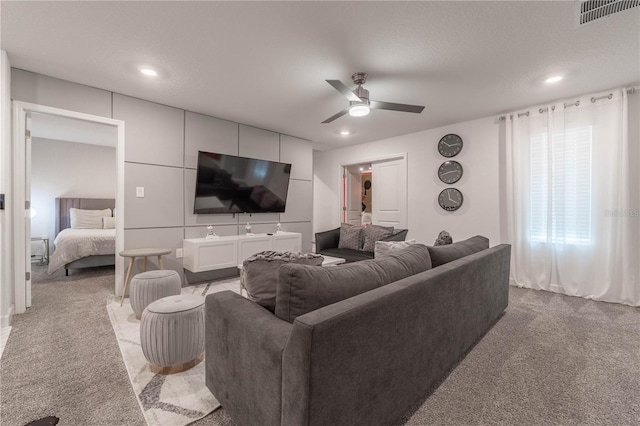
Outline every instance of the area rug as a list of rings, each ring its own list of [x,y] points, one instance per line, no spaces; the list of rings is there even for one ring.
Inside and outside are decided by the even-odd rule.
[[[205,416],[221,406],[205,385],[205,361],[184,372],[168,375],[155,374],[150,371],[149,365],[142,352],[140,341],[140,321],[136,320],[127,298],[120,307],[120,297],[110,296],[107,302],[107,309],[133,389],[148,426],[185,426]],[[182,294],[195,294],[204,295],[220,291],[229,290],[239,293],[239,280],[236,278],[182,288]]]

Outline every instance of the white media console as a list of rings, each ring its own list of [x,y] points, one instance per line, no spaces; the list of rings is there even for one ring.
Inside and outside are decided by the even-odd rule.
[[[301,252],[301,233],[279,232],[272,234],[257,234],[229,236],[208,239],[202,238],[183,240],[183,267],[194,273],[227,268],[237,267],[245,259],[256,253],[267,250]]]

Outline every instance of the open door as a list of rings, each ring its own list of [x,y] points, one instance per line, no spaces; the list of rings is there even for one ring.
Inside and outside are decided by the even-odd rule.
[[[404,229],[407,229],[407,179],[406,158],[387,160],[372,164],[372,212],[372,220],[374,224]]]
[[[362,202],[361,194],[362,186],[361,173],[357,170],[352,170],[348,167],[344,167],[344,171],[345,189],[343,209],[345,216],[343,220],[347,223],[360,226],[361,222]]]
[[[27,113],[25,121],[25,169],[26,173],[25,180],[25,212],[24,216],[25,224],[25,235],[26,239],[25,244],[25,273],[25,305],[28,309],[32,305],[31,296],[31,271],[31,186],[31,125],[32,119],[30,113]]]

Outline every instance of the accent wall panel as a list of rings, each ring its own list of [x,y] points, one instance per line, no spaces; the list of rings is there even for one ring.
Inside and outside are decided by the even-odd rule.
[[[280,222],[302,222],[311,220],[313,208],[312,209],[313,197],[312,190],[313,186],[311,181],[296,180],[292,179],[290,181],[285,212],[280,215]]]
[[[288,163],[292,164],[291,178],[301,180],[312,180],[313,172],[313,154],[312,145],[310,141],[305,140],[286,135],[280,135],[280,162]]]
[[[177,259],[175,249],[183,247],[184,231],[184,227],[176,227],[174,228],[125,229],[125,249],[130,249],[154,247],[171,249],[172,253],[162,256],[164,269],[171,269],[178,272],[184,285],[182,259]],[[142,258],[136,260],[131,276],[144,271]],[[157,257],[148,257],[148,270],[159,269],[157,263]],[[129,263],[129,259],[125,259],[125,267],[128,268]]]
[[[150,228],[184,226],[183,189],[183,169],[179,168],[135,163],[125,163],[125,228]],[[136,196],[136,187],[144,187],[144,197],[140,198]]]
[[[47,76],[13,68],[11,72],[11,91],[12,99],[43,105],[110,118],[111,114],[111,92]]]
[[[184,111],[182,110],[117,94],[113,94],[113,117],[125,121],[125,161],[132,162],[179,167],[183,167]]]
[[[307,253],[312,252],[312,242],[313,238],[312,231],[312,225],[311,221],[307,222],[282,223],[282,230],[289,232],[296,232],[302,234],[302,242],[301,251]]]
[[[203,151],[234,155],[238,155],[238,123],[233,122],[187,111],[185,114],[185,139],[184,168],[197,169],[197,157],[198,151]]]
[[[266,160],[273,161],[280,161],[279,133],[277,133],[240,124],[239,127],[239,156]]]
[[[197,172],[191,169],[184,169],[184,212],[185,226],[204,225],[229,224],[237,225],[238,221],[238,214],[234,218],[233,214],[193,214],[195,199],[195,188]]]

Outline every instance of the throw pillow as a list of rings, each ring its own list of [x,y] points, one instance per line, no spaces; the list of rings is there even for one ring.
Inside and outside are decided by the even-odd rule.
[[[70,224],[72,229],[102,229],[103,227],[102,218],[112,216],[112,212],[110,208],[102,210],[89,210],[70,208]]]
[[[446,231],[442,230],[439,234],[434,244],[434,246],[438,246],[452,244],[453,242],[451,235]]]
[[[362,250],[368,252],[374,252],[375,248],[375,242],[382,240],[392,235],[395,228],[376,225],[367,225],[364,229],[364,244]]]
[[[338,248],[343,248],[357,250],[362,250],[361,239],[362,227],[346,223],[342,223],[340,228],[340,232],[339,243]]]
[[[432,263],[434,268],[441,265],[478,252],[483,250],[489,248],[489,239],[482,236],[476,236],[466,240],[447,245],[434,247],[428,247],[431,257]]]
[[[402,241],[376,241],[375,243],[374,258],[377,258],[395,252],[402,250],[408,247],[413,244],[417,241],[413,238],[412,240]]]
[[[431,269],[431,261],[427,247],[420,244],[415,244],[403,251],[390,254],[379,259],[372,259],[335,266],[315,268],[306,265],[288,264],[280,266],[277,290],[275,313],[276,317],[292,323],[297,317],[335,303],[427,270]]]
[[[103,229],[114,229],[115,227],[115,217],[103,217],[102,219],[103,225]]]

